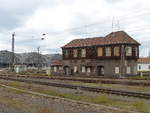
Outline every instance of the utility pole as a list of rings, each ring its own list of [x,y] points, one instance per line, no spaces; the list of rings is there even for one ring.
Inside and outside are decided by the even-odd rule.
[[[38,52],[38,63],[37,61],[38,65],[38,72],[40,69],[40,58],[39,60],[40,54],[40,47],[37,48]]]
[[[11,70],[13,73],[14,69],[14,63],[15,59],[14,50],[14,42],[15,38],[14,40],[15,35],[15,31],[12,35],[12,57],[11,61],[12,59],[11,64]]]

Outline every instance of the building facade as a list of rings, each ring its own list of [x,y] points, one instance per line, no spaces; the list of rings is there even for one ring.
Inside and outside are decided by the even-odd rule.
[[[119,31],[117,32],[113,32],[104,37],[98,37],[82,39],[77,39],[70,42],[64,46],[62,48],[62,52],[63,58],[62,62],[63,66],[63,73],[66,75],[71,75],[76,76],[74,75],[89,76],[96,76],[117,77],[133,75],[137,75],[137,60],[139,57],[139,43],[128,35],[128,34],[123,31]]]
[[[138,61],[137,70],[138,68],[138,73],[144,75],[150,75],[150,57],[145,57],[143,58],[139,58]]]

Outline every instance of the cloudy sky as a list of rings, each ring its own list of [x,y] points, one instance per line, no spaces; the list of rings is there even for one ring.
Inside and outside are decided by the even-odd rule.
[[[122,30],[126,31],[127,33],[141,43],[142,45],[140,48],[140,56],[148,56],[148,52],[150,51],[150,7],[150,0],[0,0],[0,50],[11,50],[11,35],[14,31],[16,33],[15,38],[15,52],[28,52],[37,51],[37,47],[40,46],[42,53],[59,53],[61,49],[60,48],[65,44],[72,40],[77,38],[81,38],[99,36],[104,36],[113,31]],[[45,36],[41,35],[45,32]],[[45,40],[41,40],[41,38],[45,38]]]

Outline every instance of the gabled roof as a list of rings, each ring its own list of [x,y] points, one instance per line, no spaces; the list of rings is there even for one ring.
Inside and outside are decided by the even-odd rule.
[[[148,57],[142,57],[144,58],[139,58],[137,62],[140,63],[150,63],[150,58]]]
[[[80,47],[86,47],[93,46],[104,45],[119,44],[135,44],[140,45],[140,43],[139,43],[127,34],[126,32],[122,31],[116,31],[118,32],[113,32],[104,37],[96,37],[92,38],[80,39],[76,39],[70,42],[61,48],[65,48]]]
[[[53,62],[52,60],[51,66],[59,66],[63,65],[63,64],[62,60],[54,60]]]

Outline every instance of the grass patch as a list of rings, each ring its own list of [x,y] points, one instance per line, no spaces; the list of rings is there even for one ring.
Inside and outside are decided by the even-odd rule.
[[[55,113],[53,111],[46,108],[42,108],[35,113]]]
[[[93,103],[97,104],[101,104],[115,107],[120,108],[122,108],[128,110],[132,110],[139,111],[143,113],[150,113],[150,103],[145,103],[142,101],[125,101],[111,98],[109,95],[105,94],[101,94],[97,96],[88,96],[83,94],[69,93],[64,93],[57,91],[52,90],[40,87],[36,87],[29,85],[31,84],[19,83],[10,83],[9,85],[13,86],[14,87],[26,90],[30,89],[30,90],[41,93],[53,96],[57,96],[59,97],[71,99],[75,100],[79,100],[81,101]]]

